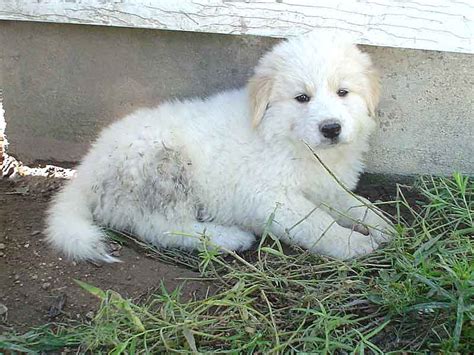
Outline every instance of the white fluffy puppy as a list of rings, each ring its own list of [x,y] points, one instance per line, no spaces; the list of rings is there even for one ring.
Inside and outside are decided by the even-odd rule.
[[[241,89],[223,92],[209,98],[169,102],[152,109],[142,109],[113,124],[104,131],[77,169],[77,175],[54,199],[47,218],[47,235],[50,243],[68,256],[77,259],[114,260],[108,254],[102,226],[129,232],[157,246],[194,249],[202,247],[202,234],[208,235],[210,243],[231,250],[245,250],[253,244],[255,236],[262,233],[270,215],[275,211],[275,218],[269,229],[282,241],[337,258],[348,258],[372,252],[385,237],[383,231],[390,226],[378,213],[347,193],[314,157],[305,143],[309,145],[329,168],[348,188],[354,189],[363,168],[362,155],[367,151],[369,135],[376,126],[373,117],[379,94],[379,82],[368,55],[363,53],[355,46],[333,36],[312,34],[283,41],[262,58],[247,86]],[[360,228],[361,221],[367,224],[369,228]]]

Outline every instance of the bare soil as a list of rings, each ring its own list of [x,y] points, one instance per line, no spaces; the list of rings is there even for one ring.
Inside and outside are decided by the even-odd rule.
[[[14,180],[0,179],[0,330],[5,331],[24,331],[34,326],[38,326],[53,320],[91,318],[98,305],[98,299],[81,289],[73,280],[78,279],[104,289],[113,289],[127,298],[138,298],[147,294],[159,287],[162,281],[168,290],[172,290],[183,283],[183,279],[200,277],[197,273],[181,267],[167,264],[147,257],[142,253],[126,247],[117,251],[123,263],[97,265],[85,262],[77,263],[65,259],[49,248],[43,240],[44,216],[50,198],[63,184],[65,180],[29,176]],[[388,187],[365,180],[361,185],[358,192],[373,201],[382,200],[386,201],[395,199],[393,183]],[[210,283],[187,280],[183,288],[183,298],[202,297],[209,291]]]

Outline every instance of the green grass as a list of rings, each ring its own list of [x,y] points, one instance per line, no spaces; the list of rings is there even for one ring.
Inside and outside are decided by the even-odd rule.
[[[178,260],[174,251],[160,252],[136,242],[161,260],[178,262],[182,266],[200,270],[203,278],[211,279],[217,290],[206,298],[187,301],[180,300],[180,289],[170,291],[162,287],[140,304],[124,299],[114,291],[103,291],[93,286],[78,282],[81,286],[101,299],[102,303],[94,319],[88,323],[51,324],[20,335],[6,335],[0,338],[0,348],[21,351],[48,351],[67,347],[85,351],[135,354],[174,351],[182,352],[277,353],[300,352],[333,353],[384,353],[392,351],[420,352],[433,351],[468,353],[474,349],[474,180],[456,173],[452,178],[420,178],[414,186],[421,196],[417,203],[408,203],[402,188],[398,188],[398,200],[393,203],[397,212],[397,237],[389,246],[363,258],[347,262],[341,262],[313,255],[301,250],[285,250],[270,233],[265,233],[257,251],[251,254],[222,256],[210,250],[197,255],[180,253]]]

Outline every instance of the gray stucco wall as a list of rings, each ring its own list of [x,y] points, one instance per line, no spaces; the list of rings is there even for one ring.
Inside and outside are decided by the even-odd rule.
[[[48,161],[66,165],[79,160],[102,127],[141,106],[151,106],[171,97],[205,96],[220,90],[243,85],[260,56],[278,40],[249,36],[235,36],[136,29],[0,21],[0,85],[3,89],[7,124],[6,134],[10,143],[9,152],[26,163],[33,164]],[[382,75],[383,95],[379,111],[380,129],[373,139],[373,150],[367,159],[369,172],[392,174],[413,174],[420,173],[449,174],[455,170],[474,175],[474,61],[471,55],[374,47],[363,47],[371,54]]]

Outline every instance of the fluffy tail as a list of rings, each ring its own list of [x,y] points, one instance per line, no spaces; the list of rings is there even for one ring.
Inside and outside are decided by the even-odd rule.
[[[69,258],[77,260],[93,260],[111,262],[120,261],[109,255],[104,241],[106,237],[104,233],[98,226],[94,225],[92,214],[88,206],[85,194],[80,188],[76,181],[73,180],[55,197],[49,210],[46,221],[47,226],[45,231],[47,236],[47,241],[55,248],[66,255]]]

